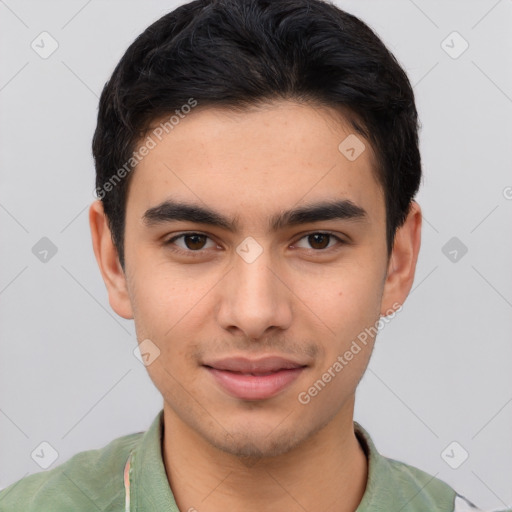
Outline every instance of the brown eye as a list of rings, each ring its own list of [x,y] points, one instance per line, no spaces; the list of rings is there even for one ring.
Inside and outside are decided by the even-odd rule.
[[[308,236],[308,241],[312,247],[312,248],[317,249],[324,249],[328,246],[330,239],[330,235],[322,233],[316,233]]]
[[[304,236],[293,246],[297,247],[317,251],[323,251],[331,248],[336,245],[342,245],[345,243],[343,240],[331,233],[315,232]],[[304,239],[307,245],[305,246],[301,244]]]
[[[184,235],[183,238],[185,245],[188,249],[194,250],[198,250],[203,248],[204,245],[207,238],[205,235],[196,234],[193,234],[189,235]]]
[[[182,233],[182,234],[175,236],[168,240],[165,244],[175,251],[184,253],[205,252],[201,250],[215,247],[217,245],[208,236],[200,233]]]

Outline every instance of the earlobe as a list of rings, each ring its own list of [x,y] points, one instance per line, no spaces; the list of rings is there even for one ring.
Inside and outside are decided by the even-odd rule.
[[[418,203],[412,201],[408,215],[404,223],[396,232],[393,248],[388,267],[381,304],[381,316],[388,316],[392,310],[398,309],[398,304],[402,305],[405,301],[411,289],[414,279],[417,260],[421,243],[421,234],[422,218],[421,209]]]
[[[93,248],[100,271],[108,292],[109,302],[113,310],[120,316],[126,319],[133,319],[133,314],[125,274],[120,264],[117,250],[112,240],[111,233],[103,208],[103,204],[100,200],[96,200],[89,208],[89,221],[91,232]]]

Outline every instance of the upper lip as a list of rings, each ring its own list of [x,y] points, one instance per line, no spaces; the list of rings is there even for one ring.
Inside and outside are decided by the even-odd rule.
[[[203,365],[219,370],[223,370],[244,373],[262,373],[275,372],[284,369],[293,369],[307,366],[308,365],[278,356],[269,356],[258,359],[251,359],[243,357],[233,357],[225,358],[205,363]]]

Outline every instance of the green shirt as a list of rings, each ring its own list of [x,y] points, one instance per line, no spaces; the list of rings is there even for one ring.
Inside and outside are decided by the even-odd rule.
[[[165,472],[161,449],[163,430],[163,410],[161,410],[147,431],[127,435],[116,439],[100,449],[81,452],[53,469],[33,474],[19,480],[0,492],[0,512],[100,512],[180,512],[177,506]],[[357,512],[390,512],[477,511],[468,502],[442,481],[409,465],[384,457],[378,453],[369,435],[358,423],[354,423],[356,434],[369,460],[367,486]]]

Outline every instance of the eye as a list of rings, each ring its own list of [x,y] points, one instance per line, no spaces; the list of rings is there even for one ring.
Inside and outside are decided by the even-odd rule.
[[[208,236],[204,234],[195,232],[189,232],[176,235],[163,243],[173,251],[180,254],[184,254],[188,256],[199,256],[203,253],[205,249],[214,248],[218,245]],[[332,248],[336,245],[344,245],[346,242],[334,234],[326,232],[315,232],[302,236],[292,247],[307,249],[316,252],[321,252]],[[301,245],[302,240],[310,246]]]
[[[172,246],[171,249],[177,252],[189,252],[187,253],[200,252],[204,249],[218,246],[208,236],[200,233],[191,232],[189,233],[183,233],[173,237],[165,242],[165,245]],[[205,242],[210,239],[211,245],[208,247]],[[179,239],[180,243],[176,243]]]
[[[336,241],[341,245],[346,243],[342,239],[331,233],[321,232],[317,232],[304,235],[298,242],[302,240],[306,240],[306,243],[310,245],[310,247],[301,247],[297,243],[293,246],[302,248],[311,249],[318,251],[324,250],[332,247],[334,244],[329,245],[332,240]]]

